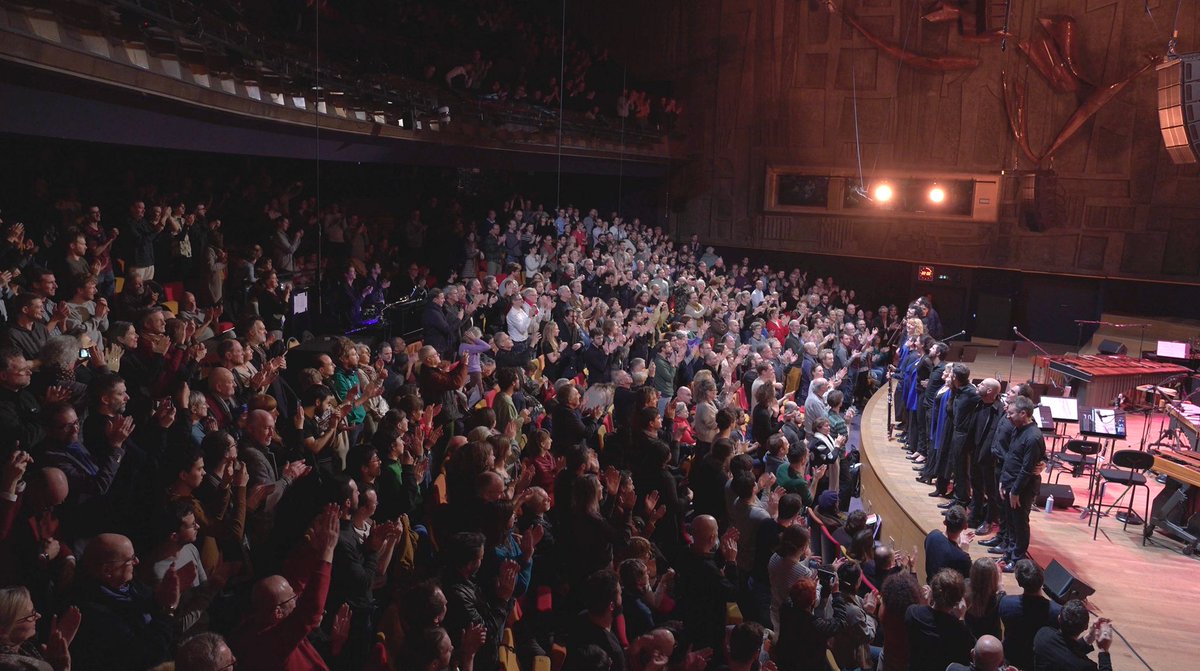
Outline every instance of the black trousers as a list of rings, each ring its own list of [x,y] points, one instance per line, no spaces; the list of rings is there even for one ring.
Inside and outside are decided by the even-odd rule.
[[[1027,486],[1023,492],[1018,492],[1019,498],[1019,505],[1014,509],[1006,499],[1005,504],[1014,545],[1007,558],[1014,561],[1024,558],[1028,551],[1031,536],[1030,523],[1030,515],[1036,497],[1037,487],[1040,483],[1040,480],[1033,480],[1033,486]]]
[[[915,420],[913,423],[912,430],[908,431],[906,437],[906,443],[909,450],[924,454],[929,441],[928,436],[929,408],[922,399],[915,414]]]
[[[953,475],[955,484],[954,497],[957,503],[965,508],[971,504],[974,487],[974,472],[977,468],[973,451],[968,449],[960,450],[954,465]]]
[[[977,526],[985,522],[995,522],[1001,517],[998,484],[994,459],[990,453],[974,461],[971,473],[971,525]]]

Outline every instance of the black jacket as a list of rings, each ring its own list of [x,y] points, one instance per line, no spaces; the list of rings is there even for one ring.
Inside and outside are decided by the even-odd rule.
[[[1001,469],[1000,488],[1005,493],[1023,493],[1031,488],[1035,488],[1040,481],[1034,472],[1037,464],[1045,459],[1045,446],[1042,431],[1032,422],[1031,422],[1022,428],[1015,431]]]
[[[31,450],[41,441],[43,433],[40,415],[40,404],[26,388],[15,392],[0,388],[0,444],[4,449],[4,453],[8,454],[13,450],[15,442],[19,441],[21,450]]]
[[[422,316],[423,341],[424,345],[432,346],[444,357],[449,356],[451,345],[454,339],[454,335],[451,329],[443,309],[434,302],[428,303]]]
[[[173,644],[172,623],[155,605],[152,591],[138,583],[132,583],[123,594],[115,594],[88,578],[81,578],[71,602],[80,609],[82,616],[80,628],[71,648],[74,669],[85,671],[107,671],[115,669],[147,669],[170,659]]]
[[[832,618],[820,617],[811,612],[785,604],[780,611],[780,629],[778,642],[773,654],[780,671],[808,671],[827,668],[826,653],[829,638],[839,633],[846,623],[846,607],[841,592],[835,592],[832,597]]]
[[[590,417],[584,418],[578,410],[573,410],[563,405],[558,405],[553,411],[551,416],[552,426],[552,450],[557,455],[565,454],[565,450],[569,446],[583,443],[597,432],[598,424]]]
[[[970,662],[970,654],[976,640],[964,623],[950,614],[937,611],[928,606],[914,604],[909,607],[905,615],[910,651],[910,671],[944,671],[949,664],[956,662],[965,664]]]
[[[738,591],[734,581],[735,565],[712,553],[699,555],[687,548],[680,552],[673,563],[677,572],[676,593],[680,595],[682,619],[695,651],[706,647],[721,651],[724,641],[724,630],[726,618],[726,603],[738,600]]]
[[[350,520],[342,520],[340,524],[339,540],[335,550],[332,566],[331,581],[326,604],[326,612],[335,613],[343,603],[349,603],[353,609],[370,608],[374,603],[372,586],[375,578],[378,558],[377,553],[368,549],[359,539]]]
[[[926,538],[924,545],[925,552],[926,582],[930,582],[935,574],[945,568],[951,568],[963,575],[964,579],[969,576],[972,558],[939,530],[933,530]]]
[[[1111,658],[1109,652],[1101,651],[1098,656],[1099,663],[1093,661],[1086,656],[1094,649],[1091,645],[1079,639],[1068,640],[1058,628],[1048,626],[1041,629],[1034,638],[1034,657],[1035,663],[1032,668],[1037,671],[1112,671]]]

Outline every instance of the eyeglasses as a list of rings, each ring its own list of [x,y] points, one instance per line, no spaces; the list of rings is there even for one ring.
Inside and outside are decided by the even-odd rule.
[[[217,671],[228,671],[235,668],[237,661],[235,657],[229,664],[218,668]]]
[[[277,604],[275,608],[280,608],[284,607],[287,603],[293,602],[297,600],[298,596],[294,594],[293,596]]]
[[[29,615],[24,617],[17,620],[17,623],[35,622],[41,618],[41,614],[35,610]]]
[[[107,562],[105,564],[112,565],[117,565],[123,567],[130,566],[134,565],[138,563],[138,558],[136,554],[128,558],[122,560],[120,559]]]

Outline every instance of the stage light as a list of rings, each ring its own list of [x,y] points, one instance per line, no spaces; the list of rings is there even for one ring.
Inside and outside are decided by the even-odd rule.
[[[937,204],[943,203],[946,198],[946,192],[942,187],[935,185],[928,191],[928,197],[931,202]]]
[[[880,183],[873,188],[872,193],[872,199],[877,203],[884,203],[888,202],[893,198],[894,192],[892,186],[886,183]]]

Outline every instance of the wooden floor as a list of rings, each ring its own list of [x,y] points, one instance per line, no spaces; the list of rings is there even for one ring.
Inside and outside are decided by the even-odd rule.
[[[1094,611],[1111,619],[1124,640],[1118,637],[1112,647],[1114,667],[1121,671],[1146,668],[1167,671],[1200,668],[1200,559],[1182,556],[1175,541],[1159,537],[1143,548],[1141,526],[1130,526],[1126,532],[1112,516],[1102,520],[1097,541],[1092,539],[1093,529],[1074,510],[1055,510],[1051,515],[1035,509],[1032,519],[1031,556],[1044,567],[1054,558],[1097,591],[1090,599]],[[941,511],[934,505],[942,500],[927,496],[932,488],[918,483],[899,443],[887,441],[886,388],[868,403],[861,424],[863,464],[863,507],[884,517],[881,541],[894,543],[898,551],[911,551],[930,530],[942,527]],[[1072,483],[1079,504],[1086,500],[1087,479],[1063,476],[1061,483]],[[1140,418],[1130,417],[1128,433],[1136,449],[1143,429]],[[989,361],[970,366],[986,376],[1000,361]],[[1004,589],[1009,593],[1020,592],[1011,575],[1004,576]],[[991,556],[977,544],[970,549],[973,557]],[[1160,420],[1152,419],[1150,441],[1156,438]],[[924,578],[923,557],[918,557],[918,575]],[[1151,498],[1160,488],[1151,480]],[[1139,491],[1137,509],[1141,510],[1142,495]],[[1109,494],[1105,501],[1111,501],[1117,494]],[[1019,371],[1013,377],[1025,378]]]

